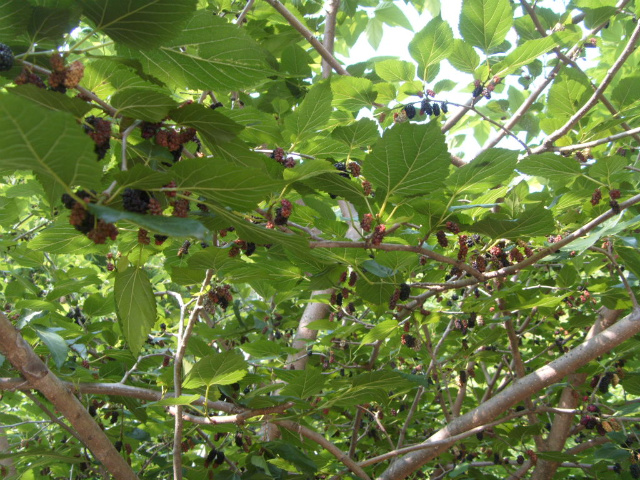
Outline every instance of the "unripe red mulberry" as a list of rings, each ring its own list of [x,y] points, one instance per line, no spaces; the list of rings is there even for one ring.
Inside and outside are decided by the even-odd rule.
[[[386,226],[383,224],[379,225],[378,225],[374,228],[374,232],[371,239],[371,243],[373,246],[377,246],[381,244],[386,234]]]
[[[455,222],[451,221],[447,221],[446,223],[446,227],[450,232],[454,234],[458,234],[460,232],[460,228],[459,227]]]
[[[372,223],[373,219],[373,215],[368,213],[364,214],[362,219],[361,220],[360,225],[363,231],[366,232],[370,232],[371,230]]]
[[[448,240],[444,231],[440,230],[436,233],[436,237],[440,246],[444,248],[448,247]]]

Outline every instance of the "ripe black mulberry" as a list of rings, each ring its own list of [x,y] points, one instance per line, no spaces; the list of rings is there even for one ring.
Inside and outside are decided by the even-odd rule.
[[[10,70],[13,66],[14,62],[14,56],[12,51],[10,47],[4,44],[0,44],[0,71],[6,71]]]
[[[122,195],[124,209],[131,212],[144,213],[148,210],[149,206],[150,197],[148,193],[142,190],[134,189],[130,188],[126,188]]]
[[[411,289],[409,285],[405,283],[401,283],[399,289],[400,291],[399,296],[399,300],[404,301],[408,300],[411,292]]]
[[[404,108],[406,114],[409,119],[413,119],[414,118],[416,114],[416,110],[414,105],[410,104],[408,106],[407,104]]]

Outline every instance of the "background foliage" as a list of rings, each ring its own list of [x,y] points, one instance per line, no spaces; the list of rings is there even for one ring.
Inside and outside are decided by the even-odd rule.
[[[375,48],[388,41],[383,25],[414,29],[397,3],[348,0],[238,3],[227,0],[5,0],[0,3],[0,42],[10,47],[16,59],[0,76],[0,250],[4,314],[0,314],[1,387],[0,446],[4,478],[277,478],[612,478],[640,478],[638,423],[640,310],[635,297],[638,285],[640,95],[638,2],[465,0],[456,26],[442,19],[439,0],[410,1],[428,22],[405,47],[412,61],[380,56],[344,67],[332,54],[346,55],[363,34]]]

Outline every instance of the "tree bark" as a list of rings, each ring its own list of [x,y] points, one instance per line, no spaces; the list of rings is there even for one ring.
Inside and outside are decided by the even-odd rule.
[[[22,337],[4,314],[0,312],[0,351],[23,376],[31,387],[41,392],[69,422],[78,433],[83,442],[92,453],[107,469],[116,480],[133,480],[138,478],[134,472],[80,402],[48,368],[36,354],[31,347]]]
[[[484,425],[503,414],[506,410],[544,388],[558,382],[595,358],[613,349],[640,332],[640,310],[634,310],[619,322],[584,342],[564,355],[516,382],[511,386],[476,408],[456,419],[424,442],[424,449],[410,453],[399,459],[378,476],[376,480],[396,480],[404,478],[449,448],[451,443],[437,444],[429,448],[430,443],[439,442],[478,426]]]

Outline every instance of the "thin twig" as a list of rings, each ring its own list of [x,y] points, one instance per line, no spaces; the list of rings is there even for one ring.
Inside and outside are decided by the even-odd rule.
[[[200,290],[200,294],[192,311],[186,326],[184,324],[185,313],[186,309],[184,303],[181,305],[180,314],[178,338],[178,344],[175,355],[174,366],[174,390],[177,398],[182,394],[182,364],[188,341],[199,315],[198,315],[206,296],[202,295],[209,284],[213,275],[213,269],[208,269]],[[174,480],[182,480],[182,452],[181,448],[183,425],[183,406],[179,404],[176,408],[174,427],[175,425],[173,451],[173,458]]]
[[[455,266],[472,276],[480,282],[486,281],[484,275],[469,265],[459,260],[448,257],[428,249],[417,246],[409,245],[387,244],[371,245],[366,242],[342,241],[314,241],[309,243],[310,248],[370,248],[385,251],[404,251],[418,253],[437,261]]]
[[[278,0],[264,0],[268,3],[286,19],[292,27],[296,29],[307,40],[321,56],[338,74],[348,76],[350,75],[336,59],[315,37],[312,32],[311,32]]]
[[[361,466],[356,463],[332,443],[318,433],[310,429],[290,420],[273,420],[272,423],[276,424],[313,441],[332,454],[336,459],[342,463],[352,472],[360,478],[366,480],[371,480],[367,473],[363,470]]]
[[[613,141],[640,133],[640,127],[635,128],[592,141],[579,144],[576,144],[563,147],[551,148],[550,151],[555,151],[563,153],[569,153],[574,151],[597,146],[603,144],[613,142]]]
[[[253,7],[255,0],[248,0],[245,6],[242,11],[238,16],[236,20],[236,24],[241,26],[248,14],[248,13]]]
[[[546,137],[543,141],[541,146],[533,149],[533,154],[541,153],[550,149],[555,141],[567,134],[576,123],[597,103],[599,95],[604,92],[628,58],[635,50],[637,41],[640,36],[640,24],[639,22],[630,36],[626,46],[621,54],[608,71],[601,83],[593,94],[581,108],[561,127]]]

